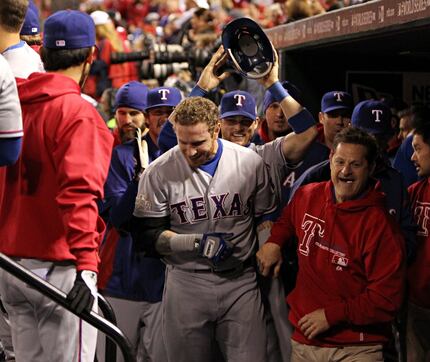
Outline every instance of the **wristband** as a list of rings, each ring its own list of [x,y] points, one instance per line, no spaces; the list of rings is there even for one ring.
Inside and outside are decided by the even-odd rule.
[[[277,81],[273,84],[267,89],[275,100],[275,101],[279,103],[280,102],[285,98],[289,96],[289,94],[286,89],[282,86],[281,82]]]
[[[199,97],[197,96],[203,97],[207,97],[209,92],[208,92],[199,86],[197,85],[195,85],[189,95],[189,97]]]
[[[316,123],[312,115],[308,110],[304,108],[299,112],[293,116],[288,119],[288,122],[292,129],[293,129],[294,133],[299,134],[305,131],[316,124]]]

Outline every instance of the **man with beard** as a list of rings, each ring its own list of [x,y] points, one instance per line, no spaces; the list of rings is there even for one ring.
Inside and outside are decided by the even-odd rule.
[[[147,86],[142,83],[136,81],[132,81],[127,83],[120,88],[116,94],[115,99],[115,117],[118,129],[118,133],[122,144],[123,144],[134,139],[136,135],[136,128],[145,129],[145,119],[144,110],[146,106],[146,102],[148,90]]]
[[[104,225],[98,214],[96,200],[103,198],[103,187],[108,170],[113,140],[103,121],[93,106],[81,97],[81,89],[88,75],[95,50],[95,32],[93,20],[86,14],[76,11],[60,11],[50,16],[45,22],[42,58],[47,73],[33,73],[26,79],[18,80],[18,89],[22,108],[25,139],[20,157],[15,165],[0,169],[0,232],[2,236],[0,243],[0,251],[16,260],[50,283],[67,293],[71,308],[78,312],[95,310],[98,306],[96,300],[99,244]],[[4,306],[9,316],[16,358],[20,361],[54,360],[59,361],[94,361],[97,331],[68,311],[3,270],[0,270],[0,292]]]
[[[117,324],[129,339],[139,360],[152,361],[162,361],[166,360],[161,327],[161,301],[164,284],[165,270],[164,264],[158,259],[134,254],[132,240],[129,230],[129,222],[133,213],[139,177],[144,168],[158,157],[159,151],[156,142],[160,128],[181,99],[180,91],[175,88],[164,87],[151,89],[148,93],[146,86],[138,82],[130,82],[120,88],[116,96],[116,114],[120,135],[126,142],[114,148],[108,176],[105,186],[105,197],[99,211],[107,220],[107,230],[100,251],[101,262],[99,284],[117,316]],[[104,338],[100,338],[97,352],[99,360],[104,360]],[[118,352],[118,360],[122,362],[122,355]]]

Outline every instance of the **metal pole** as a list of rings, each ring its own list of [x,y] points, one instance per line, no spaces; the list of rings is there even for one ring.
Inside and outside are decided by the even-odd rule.
[[[117,324],[115,315],[114,311],[108,301],[98,292],[98,304],[99,308],[102,312],[105,319],[106,319],[115,325]],[[105,362],[117,362],[116,354],[117,352],[116,345],[111,339],[106,336],[105,355]]]
[[[123,354],[125,362],[135,362],[131,345],[120,329],[110,322],[101,317],[96,313],[92,311],[90,312],[85,311],[78,315],[70,306],[66,299],[66,294],[57,288],[31,272],[18,263],[13,260],[2,253],[0,253],[0,267],[10,273],[23,282],[28,284],[72,313],[76,315],[104,333],[111,339],[118,344]]]

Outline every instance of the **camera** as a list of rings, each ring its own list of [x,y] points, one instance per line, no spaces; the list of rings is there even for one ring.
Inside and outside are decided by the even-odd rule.
[[[165,79],[170,75],[184,69],[189,69],[194,76],[197,72],[197,68],[206,66],[211,59],[214,49],[208,49],[192,48],[186,49],[180,45],[170,44],[158,44],[152,43],[151,45],[147,44],[149,50],[144,50],[137,52],[123,53],[115,52],[111,54],[111,63],[115,64],[127,62],[141,62],[140,69],[140,77],[143,79],[153,78],[160,79]]]
[[[143,61],[141,65],[140,70],[141,78],[146,79],[154,78],[157,79],[166,79],[169,75],[180,72],[181,70],[185,70],[189,69],[189,63],[185,62],[176,62],[168,64],[161,64]]]

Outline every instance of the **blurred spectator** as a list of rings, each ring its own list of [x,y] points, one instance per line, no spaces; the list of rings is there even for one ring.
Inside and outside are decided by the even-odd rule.
[[[327,12],[340,9],[344,7],[344,4],[342,0],[325,0],[325,8]]]
[[[96,11],[90,14],[96,26],[97,45],[99,52],[96,60],[91,69],[91,75],[88,80],[85,87],[85,92],[95,98],[98,99],[106,88],[119,88],[124,84],[133,80],[138,80],[136,62],[127,62],[119,64],[111,64],[111,53],[115,52],[126,53],[130,51],[127,42],[120,37],[108,13],[101,11]]]
[[[289,0],[284,3],[284,10],[287,16],[287,22],[291,22],[306,18],[311,16],[320,14],[325,12],[324,8],[321,5],[318,0]]]

